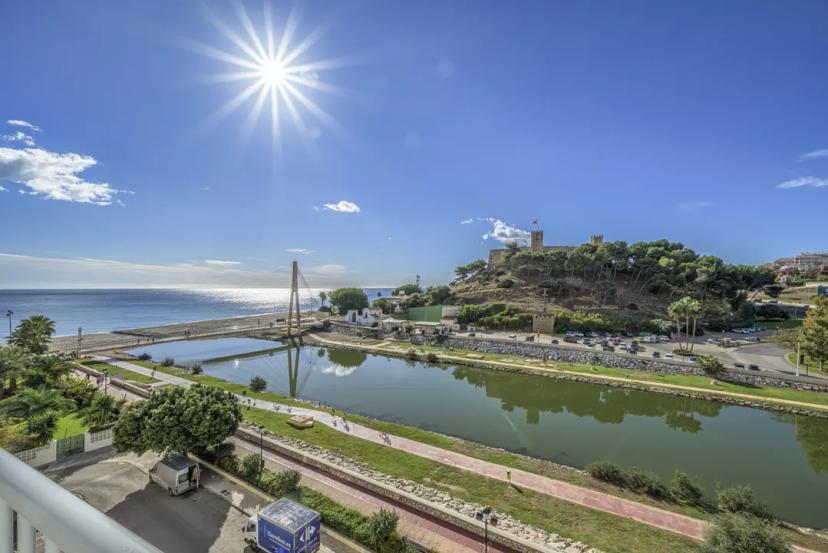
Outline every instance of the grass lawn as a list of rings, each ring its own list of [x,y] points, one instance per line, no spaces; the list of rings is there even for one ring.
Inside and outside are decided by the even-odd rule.
[[[699,545],[694,541],[669,532],[520,488],[385,446],[350,436],[322,425],[317,425],[310,429],[298,430],[288,426],[285,421],[291,416],[257,409],[244,409],[244,415],[247,420],[260,424],[277,434],[293,437],[354,459],[387,474],[408,479],[443,491],[466,501],[490,505],[526,523],[590,545],[609,553],[629,553],[646,551],[699,552]]]
[[[54,439],[61,439],[65,437],[72,436],[85,433],[89,427],[85,425],[80,415],[76,413],[70,413],[65,415],[58,420],[56,431],[54,435]]]
[[[818,361],[806,355],[805,356],[804,363],[800,364],[800,370],[803,375],[806,369],[810,372],[814,372],[822,374],[828,374],[828,370],[820,371],[820,366]],[[797,352],[793,351],[787,354],[787,359],[791,364],[796,365],[796,353]],[[828,369],[828,363],[826,363],[826,369]]]
[[[159,382],[157,379],[119,367],[99,361],[91,360],[84,360],[82,364],[87,367],[102,372],[106,369],[109,371],[110,376],[117,377],[124,380],[140,384],[151,384]]]

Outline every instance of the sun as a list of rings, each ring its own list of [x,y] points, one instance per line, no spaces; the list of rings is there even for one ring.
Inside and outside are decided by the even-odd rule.
[[[241,30],[237,31],[205,7],[205,17],[232,45],[228,50],[189,40],[181,40],[184,46],[197,53],[211,58],[225,65],[225,71],[207,76],[205,81],[215,83],[238,82],[242,88],[208,117],[207,124],[214,124],[246,105],[250,108],[244,124],[243,135],[247,139],[264,112],[269,110],[272,141],[277,157],[281,157],[284,119],[289,119],[302,141],[308,146],[321,135],[320,126],[341,137],[347,135],[334,118],[317,103],[315,96],[321,93],[349,97],[349,91],[323,80],[319,73],[354,63],[353,59],[345,56],[314,61],[304,60],[310,50],[325,34],[326,28],[318,28],[292,46],[299,18],[294,7],[277,36],[269,3],[264,1],[261,21],[257,27],[240,1],[236,0],[233,4]],[[305,122],[306,115],[313,121]]]

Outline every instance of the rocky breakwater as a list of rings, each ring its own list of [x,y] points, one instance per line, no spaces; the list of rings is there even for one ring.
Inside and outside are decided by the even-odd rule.
[[[367,486],[370,490],[388,497],[383,488],[390,488],[403,493],[399,496],[391,496],[393,500],[410,506],[431,516],[444,519],[447,513],[453,515],[449,522],[479,534],[478,524],[475,520],[475,513],[485,506],[471,503],[458,499],[445,492],[411,481],[386,474],[375,470],[355,460],[301,441],[265,431],[265,436],[272,442],[285,445],[288,449],[281,451],[290,455],[289,450],[296,450],[304,455],[299,460],[306,464],[320,461],[359,475],[366,481],[358,483],[364,486],[366,482],[380,483],[380,487]],[[518,551],[533,552],[568,553],[602,553],[587,545],[525,524],[504,513],[494,510],[498,520],[496,528],[489,531],[500,532],[507,538],[500,540],[495,536],[493,541],[506,541],[505,545]],[[251,436],[258,436],[258,429],[251,426],[242,426]],[[404,495],[413,496],[419,500],[419,505],[413,505],[410,501],[406,501]],[[516,537],[514,541],[508,539],[509,535]],[[429,509],[427,505],[433,505],[434,509]]]

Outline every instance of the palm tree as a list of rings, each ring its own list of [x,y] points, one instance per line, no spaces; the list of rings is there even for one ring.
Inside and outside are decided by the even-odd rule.
[[[684,318],[685,332],[685,336],[687,340],[687,347],[685,349],[692,352],[695,340],[697,317],[701,314],[702,308],[701,303],[697,300],[689,296],[686,296],[670,304],[667,311],[671,319],[675,321],[678,328],[680,328],[680,319]],[[690,329],[690,322],[692,319],[692,335]]]
[[[84,422],[92,427],[101,426],[111,422],[116,419],[126,401],[124,400],[118,400],[111,396],[107,395],[96,395],[91,404],[83,413]]]
[[[11,343],[21,347],[33,354],[42,354],[48,352],[48,345],[55,330],[55,322],[43,315],[34,315],[21,321],[12,333],[11,339]]]
[[[3,397],[5,380],[9,380],[9,392],[15,392],[17,385],[17,378],[22,376],[27,366],[28,356],[22,348],[14,345],[11,345],[6,347],[0,348],[0,400]]]
[[[324,291],[320,291],[318,295],[320,299],[322,307],[324,307],[326,301],[328,297],[327,293]]]
[[[4,412],[11,416],[23,419],[27,419],[40,414],[50,411],[61,411],[70,407],[72,402],[63,396],[56,390],[43,387],[39,388],[23,388],[16,394],[0,402],[0,406]]]
[[[55,354],[40,357],[35,360],[35,367],[43,372],[51,383],[57,383],[63,377],[69,374],[72,369],[72,365],[65,357]]]

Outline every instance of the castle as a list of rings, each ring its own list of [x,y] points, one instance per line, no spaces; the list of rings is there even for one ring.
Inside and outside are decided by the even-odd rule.
[[[559,250],[573,250],[576,246],[559,245],[545,246],[543,242],[543,230],[533,230],[530,236],[530,246],[521,248],[521,251],[541,252]],[[504,262],[508,248],[501,248],[499,249],[492,249],[489,253],[488,264],[490,268]],[[590,237],[590,243],[595,244],[600,244],[604,242],[604,235],[594,235]]]

